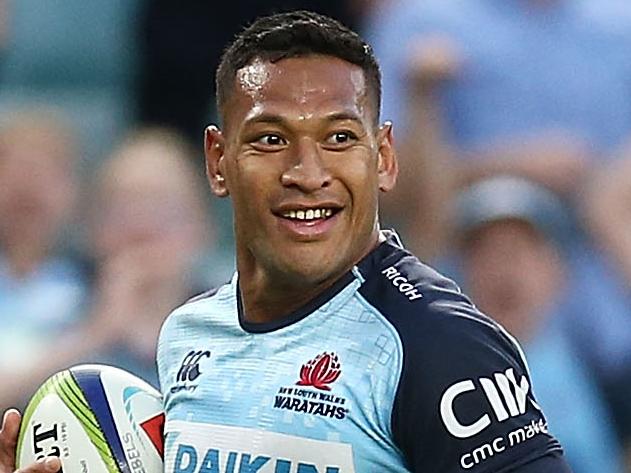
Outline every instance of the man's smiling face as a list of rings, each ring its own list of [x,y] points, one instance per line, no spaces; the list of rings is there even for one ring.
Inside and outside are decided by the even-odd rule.
[[[332,56],[310,55],[283,59],[274,63],[256,60],[236,72],[235,86],[224,108],[224,134],[213,128],[207,129],[206,148],[211,187],[218,196],[231,195],[233,200],[238,263],[241,269],[261,270],[278,280],[293,285],[320,284],[337,279],[373,247],[378,239],[377,207],[379,190],[390,191],[396,179],[397,166],[392,147],[390,125],[378,127],[373,99],[367,89],[364,73],[360,67]]]

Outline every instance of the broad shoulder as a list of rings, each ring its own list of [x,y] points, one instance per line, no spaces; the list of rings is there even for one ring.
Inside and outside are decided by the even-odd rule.
[[[472,348],[472,344],[479,343],[488,344],[492,341],[512,347],[514,343],[511,336],[493,320],[480,312],[472,302],[461,290],[455,282],[424,263],[401,247],[386,243],[379,249],[381,253],[369,267],[363,266],[365,279],[359,291],[360,295],[381,314],[396,329],[406,348],[427,351],[447,345],[454,347]]]
[[[220,316],[232,310],[235,305],[235,298],[231,282],[226,284],[210,289],[200,294],[189,299],[183,304],[172,311],[164,321],[160,334],[161,339],[167,336],[171,332],[183,327],[189,327],[196,324],[204,324],[210,316]]]
[[[359,293],[381,316],[394,330],[402,348],[403,361],[399,389],[412,384],[414,392],[418,389],[431,398],[438,398],[447,387],[464,379],[475,379],[492,376],[512,369],[519,373],[527,374],[528,370],[523,351],[515,339],[500,325],[479,311],[473,303],[460,289],[456,283],[424,263],[400,246],[387,242],[378,249],[379,253],[370,266],[364,264],[362,273],[366,276]]]
[[[503,471],[561,449],[558,444],[547,432],[545,420],[531,390],[532,385],[523,353],[516,340],[497,323],[480,312],[455,283],[421,262],[401,248],[390,248],[381,260],[382,264],[367,275],[361,294],[396,330],[403,350],[402,367],[392,410],[392,430],[396,442],[415,471],[458,471],[484,465],[480,471]],[[480,448],[486,449],[485,456],[480,457]]]

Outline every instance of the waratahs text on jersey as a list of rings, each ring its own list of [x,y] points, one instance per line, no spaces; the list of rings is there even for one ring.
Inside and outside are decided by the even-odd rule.
[[[208,449],[202,457],[193,445],[179,444],[172,473],[304,473],[341,473],[340,468],[336,466],[326,466],[324,470],[318,469],[316,465],[305,463],[296,463],[286,459],[279,459],[263,455],[254,455],[246,452],[232,451],[221,451],[217,449]]]

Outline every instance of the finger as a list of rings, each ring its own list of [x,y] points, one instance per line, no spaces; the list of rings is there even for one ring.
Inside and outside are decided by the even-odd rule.
[[[19,411],[15,409],[8,409],[4,414],[0,431],[0,466],[3,471],[11,471],[14,469],[15,461],[15,450],[17,442],[21,418]]]
[[[58,472],[61,468],[61,462],[59,458],[54,456],[50,456],[41,459],[36,462],[31,464],[16,471],[15,473],[54,473]]]
[[[17,439],[21,420],[21,416],[20,412],[16,409],[11,408],[5,411],[3,418],[2,425],[0,432],[0,440],[3,444],[6,442],[13,445],[17,444]]]

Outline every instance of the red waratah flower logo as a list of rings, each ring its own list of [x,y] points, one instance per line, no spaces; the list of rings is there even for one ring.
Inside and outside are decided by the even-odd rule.
[[[328,385],[336,381],[339,377],[341,373],[341,367],[337,354],[324,352],[302,366],[300,372],[300,380],[295,384],[303,386],[311,386],[318,389],[328,391],[331,389]]]

